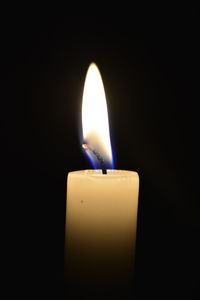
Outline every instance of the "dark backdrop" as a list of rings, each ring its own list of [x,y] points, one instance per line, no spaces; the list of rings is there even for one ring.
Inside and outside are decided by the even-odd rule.
[[[6,204],[6,210],[2,207],[3,231],[6,242],[1,244],[9,257],[1,260],[7,263],[2,275],[9,281],[7,291],[14,291],[14,295],[23,295],[28,299],[34,293],[47,299],[52,295],[57,299],[62,299],[63,280],[64,240],[67,172],[74,170],[92,168],[81,151],[80,138],[80,116],[81,102],[84,80],[89,63],[94,60],[99,67],[103,78],[109,111],[110,127],[115,156],[115,168],[133,170],[139,173],[140,183],[135,288],[139,299],[151,297],[162,299],[166,297],[181,299],[184,295],[192,300],[198,287],[199,226],[198,171],[198,118],[196,86],[197,52],[197,15],[186,10],[182,12],[166,11],[141,13],[133,12],[129,15],[90,16],[72,16],[49,14],[32,14],[30,9],[26,14],[14,11],[4,16],[1,28],[1,73],[2,77],[1,100],[1,169],[3,177],[1,205]]]

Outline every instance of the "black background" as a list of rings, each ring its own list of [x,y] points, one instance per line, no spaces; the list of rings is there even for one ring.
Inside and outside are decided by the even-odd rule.
[[[64,240],[67,172],[74,170],[92,168],[80,149],[80,112],[84,80],[89,63],[94,60],[100,69],[103,78],[107,99],[112,140],[115,156],[115,168],[133,170],[139,173],[140,185],[135,287],[138,300],[148,297],[180,299],[185,296],[192,300],[198,288],[199,257],[199,239],[198,158],[199,154],[197,148],[199,134],[198,130],[197,63],[198,45],[197,22],[197,14],[188,10],[162,9],[138,13],[135,9],[128,15],[122,13],[118,16],[113,13],[109,15],[58,15],[54,12],[37,14],[30,9],[25,12],[13,8],[13,12],[9,12],[2,18],[1,33],[1,74],[2,78],[1,99],[1,150],[3,183],[2,188],[2,216],[5,241],[2,245],[8,257],[2,260],[7,266],[1,271],[8,284],[7,291],[28,299],[34,294],[40,295],[47,300],[52,294],[55,299],[62,299],[63,282]]]

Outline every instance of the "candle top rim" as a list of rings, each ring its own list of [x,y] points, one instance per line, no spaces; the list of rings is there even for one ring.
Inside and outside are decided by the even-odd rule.
[[[67,174],[70,175],[78,175],[83,176],[107,178],[120,177],[139,177],[137,172],[135,171],[125,170],[107,169],[107,174],[102,174],[102,170],[100,169],[87,169],[85,170],[72,171]]]

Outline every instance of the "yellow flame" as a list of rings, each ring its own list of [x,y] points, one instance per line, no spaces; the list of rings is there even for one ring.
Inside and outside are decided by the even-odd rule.
[[[106,159],[112,164],[112,154],[110,138],[109,127],[107,106],[105,93],[103,83],[100,72],[98,68],[95,63],[91,63],[88,69],[86,76],[84,87],[82,103],[82,123],[83,137],[87,144],[100,153],[103,158]]]

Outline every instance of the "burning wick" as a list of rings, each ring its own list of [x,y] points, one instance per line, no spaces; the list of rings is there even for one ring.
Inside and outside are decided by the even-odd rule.
[[[102,171],[103,174],[107,174],[107,171],[105,167],[104,161],[100,154],[95,150],[91,148],[88,144],[82,144],[82,148],[86,151],[88,150],[90,151],[95,155],[99,162],[101,167]]]

